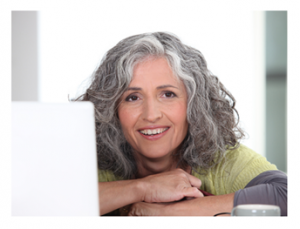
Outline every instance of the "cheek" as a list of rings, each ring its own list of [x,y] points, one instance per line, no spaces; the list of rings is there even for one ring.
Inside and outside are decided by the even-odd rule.
[[[177,122],[177,126],[176,130],[177,132],[176,137],[177,135],[177,140],[180,142],[182,142],[186,135],[188,130],[188,125],[187,118],[186,109],[181,109],[177,111],[177,113],[176,118],[175,116]]]
[[[118,110],[118,114],[120,121],[124,134],[130,132],[130,130],[133,130],[133,128],[138,118],[138,112],[136,112],[131,109],[124,107],[120,107]]]
[[[179,103],[181,104],[174,105],[171,110],[170,108],[168,111],[168,115],[172,120],[172,121],[175,125],[179,131],[184,131],[186,130],[188,126],[187,119],[187,115],[186,110],[187,112],[187,108],[184,102],[183,104]]]
[[[188,125],[187,120],[186,110],[179,110],[177,114],[177,120],[179,125],[180,125],[182,133],[183,134],[184,134],[185,136]]]

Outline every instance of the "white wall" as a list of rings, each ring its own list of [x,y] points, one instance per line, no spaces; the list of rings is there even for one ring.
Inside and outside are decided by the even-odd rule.
[[[259,95],[264,95],[264,78],[256,77],[254,58],[255,53],[254,32],[254,21],[253,10],[234,10],[230,11],[220,10],[205,10],[196,2],[192,5],[183,4],[168,10],[168,4],[161,1],[159,7],[155,4],[139,4],[133,7],[121,3],[117,5],[106,3],[105,8],[92,9],[88,11],[72,11],[60,10],[50,11],[44,10],[39,13],[40,47],[41,64],[40,89],[39,99],[43,102],[61,102],[68,101],[68,95],[71,97],[75,96],[81,82],[90,76],[106,51],[112,47],[123,38],[136,34],[147,32],[164,31],[172,32],[181,38],[183,42],[200,50],[204,55],[208,63],[208,67],[235,96],[242,126],[248,134],[248,138],[244,143],[263,155],[265,154],[264,141],[264,125],[260,125],[264,120],[264,108],[263,104],[264,98]]]

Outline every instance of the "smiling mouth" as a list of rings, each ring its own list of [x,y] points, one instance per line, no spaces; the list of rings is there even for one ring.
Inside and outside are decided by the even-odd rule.
[[[160,134],[164,132],[170,128],[168,127],[166,128],[161,128],[153,129],[149,129],[139,130],[140,133],[147,136],[152,136]]]

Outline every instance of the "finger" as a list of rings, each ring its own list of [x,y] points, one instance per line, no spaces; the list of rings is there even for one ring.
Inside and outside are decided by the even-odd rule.
[[[127,216],[138,216],[137,211],[137,209],[134,205],[129,211],[127,214]]]
[[[201,180],[192,175],[191,175],[187,173],[188,178],[191,185],[191,186],[195,187],[200,188],[202,184]]]
[[[202,197],[204,196],[200,190],[198,188],[194,187],[187,187],[189,188],[185,188],[183,191],[183,193],[185,197],[193,197],[197,198]]]

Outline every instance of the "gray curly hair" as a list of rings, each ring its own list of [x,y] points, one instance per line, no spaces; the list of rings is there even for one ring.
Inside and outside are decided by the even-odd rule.
[[[112,171],[116,175],[125,178],[129,178],[136,173],[136,166],[131,147],[127,142],[123,134],[117,112],[120,98],[131,82],[134,66],[147,58],[165,57],[174,73],[185,85],[188,97],[187,116],[187,121],[189,125],[188,132],[176,155],[180,167],[190,166],[194,169],[199,167],[204,172],[222,159],[226,150],[238,148],[240,139],[245,135],[238,125],[239,117],[235,107],[235,99],[219,80],[207,68],[207,64],[201,52],[184,44],[173,34],[162,32],[148,33],[132,36],[122,40],[114,47],[108,51],[101,61],[100,65],[92,75],[92,82],[87,91],[75,100],[90,101],[94,104],[95,110],[98,164],[99,169]]]

